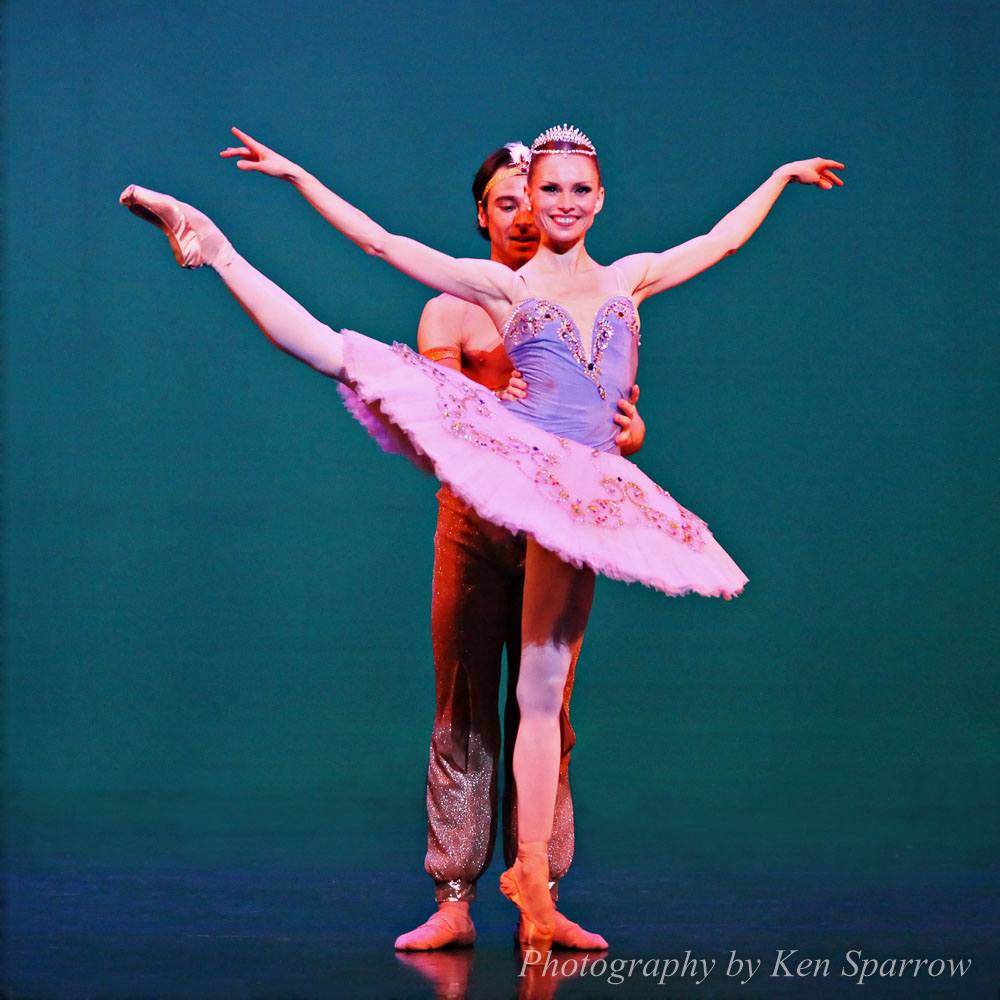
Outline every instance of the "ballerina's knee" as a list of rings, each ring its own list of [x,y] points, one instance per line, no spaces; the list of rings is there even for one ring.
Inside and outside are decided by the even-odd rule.
[[[562,644],[528,644],[522,648],[520,672],[517,688],[517,699],[522,718],[526,716],[545,717],[558,720],[562,707],[566,682],[572,657],[569,647]]]

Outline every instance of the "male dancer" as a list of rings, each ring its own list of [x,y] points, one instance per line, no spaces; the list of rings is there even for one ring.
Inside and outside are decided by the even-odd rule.
[[[471,944],[476,935],[469,911],[479,877],[490,863],[497,826],[497,768],[502,740],[497,708],[502,649],[507,648],[508,684],[504,720],[507,753],[503,815],[503,847],[508,866],[516,856],[517,837],[510,755],[519,715],[516,701],[525,541],[484,520],[444,486],[439,493],[432,606],[432,629],[437,697],[427,782],[428,840],[425,868],[435,881],[438,909],[425,923],[396,939],[395,948],[404,952]],[[418,329],[418,350],[433,360],[460,371],[491,390],[502,392],[511,380],[512,368],[493,322],[481,308],[444,293],[426,303]],[[473,183],[480,234],[491,242],[491,258],[516,269],[533,257],[539,243],[526,193],[527,148],[510,143],[486,158]],[[569,753],[576,740],[567,715],[575,662],[567,680],[561,717],[562,757],[550,850],[550,886],[556,899],[558,882],[570,865],[574,845],[572,805],[568,780]],[[620,400],[618,445],[626,455],[640,448],[646,430],[634,407],[639,387],[633,387],[631,398]],[[604,949],[608,942],[557,913],[553,945],[572,948]],[[523,395],[525,384],[515,378],[512,391]]]

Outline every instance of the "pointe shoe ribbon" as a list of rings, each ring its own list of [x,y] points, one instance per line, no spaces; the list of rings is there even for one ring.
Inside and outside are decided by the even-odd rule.
[[[133,184],[128,186],[120,196],[120,202],[136,215],[155,225],[164,232],[168,239],[177,262],[183,267],[194,269],[202,266],[205,262],[199,237],[185,216],[180,204],[171,197]]]

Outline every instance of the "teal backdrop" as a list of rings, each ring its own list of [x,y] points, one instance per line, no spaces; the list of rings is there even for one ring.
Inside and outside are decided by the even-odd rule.
[[[574,692],[574,775],[582,852],[613,851],[615,831],[660,828],[664,837],[710,844],[721,864],[798,852],[832,868],[909,857],[919,864],[988,864],[1000,834],[1000,721],[997,674],[997,186],[1000,8],[984,2],[776,2],[322,3],[317,0],[147,4],[40,0],[4,4],[3,513],[4,792],[14,849],[48,816],[50,829],[100,829],[105,853],[134,821],[177,826],[194,844],[227,802],[244,804],[232,828],[334,801],[377,810],[420,868],[423,778],[434,699],[428,616],[436,485],[400,459],[382,455],[342,409],[333,384],[271,347],[211,273],[178,270],[162,236],[116,203],[128,182],[172,192],[209,212],[248,258],[329,324],[412,344],[427,289],[358,252],[283,183],[240,171],[218,156],[234,123],[303,164],[387,226],[458,255],[483,255],[468,186],[486,152],[565,120],[583,127],[600,149],[608,199],[588,246],[598,260],[670,246],[705,231],[783,161],[821,154],[846,162],[843,190],[788,189],[756,236],[734,258],[644,306],[640,407],[650,430],[638,464],[704,517],[752,580],[736,602],[678,599],[601,580]],[[364,825],[342,820],[364,854]]]

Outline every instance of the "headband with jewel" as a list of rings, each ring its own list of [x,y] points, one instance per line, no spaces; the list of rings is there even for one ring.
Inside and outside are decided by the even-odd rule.
[[[596,150],[591,140],[575,126],[569,126],[565,123],[561,126],[554,126],[548,129],[536,138],[532,144],[531,155],[560,153],[565,157],[571,154],[578,154],[596,157]],[[575,147],[570,149],[541,148],[551,143],[567,143]]]
[[[505,143],[505,147],[508,151],[512,162],[510,166],[499,169],[490,179],[485,186],[482,196],[480,201],[485,201],[491,189],[500,182],[514,176],[519,176],[527,174],[531,153],[527,146],[519,142]]]

